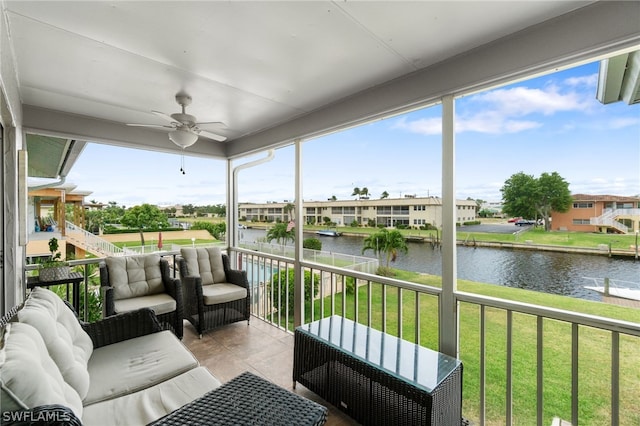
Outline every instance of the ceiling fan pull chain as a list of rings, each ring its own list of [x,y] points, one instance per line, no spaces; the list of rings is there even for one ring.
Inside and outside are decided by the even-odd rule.
[[[180,173],[181,171],[184,176],[186,173],[184,169],[184,154],[182,154],[181,157],[181,164]]]

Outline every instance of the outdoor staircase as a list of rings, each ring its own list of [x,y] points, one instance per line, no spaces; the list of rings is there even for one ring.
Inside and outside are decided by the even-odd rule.
[[[111,243],[76,225],[69,221],[66,221],[66,241],[82,249],[99,257],[118,256],[123,256],[127,254],[135,254],[134,252],[118,247]]]
[[[616,230],[620,233],[625,234],[629,233],[629,227],[617,221],[616,219],[621,216],[626,216],[639,214],[640,209],[611,209],[605,211],[602,215],[598,217],[594,217],[590,218],[590,224],[592,225],[607,226]]]

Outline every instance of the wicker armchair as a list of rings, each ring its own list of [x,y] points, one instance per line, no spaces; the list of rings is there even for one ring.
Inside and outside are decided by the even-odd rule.
[[[185,318],[195,326],[201,338],[204,332],[220,326],[243,320],[250,321],[250,296],[249,285],[245,271],[231,270],[228,256],[222,253],[218,247],[208,248],[181,248],[181,255],[177,257],[180,275],[183,285],[185,308]]]
[[[105,318],[109,316],[148,307],[154,311],[163,329],[170,330],[179,338],[183,338],[183,298],[181,280],[171,277],[168,262],[155,253],[141,256],[119,257],[109,257],[100,264],[100,276],[103,298],[103,313]]]

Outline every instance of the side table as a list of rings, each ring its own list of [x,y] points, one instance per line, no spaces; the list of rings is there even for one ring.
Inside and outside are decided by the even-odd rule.
[[[331,316],[296,328],[294,336],[294,363],[293,380],[300,383],[362,424],[386,426],[391,424],[449,426],[462,424],[462,364],[460,360],[382,332],[339,316]]]
[[[56,285],[67,285],[67,300],[69,300],[69,294],[68,287],[71,283],[73,287],[72,293],[72,303],[77,315],[80,311],[80,294],[79,287],[84,278],[83,274],[76,272],[71,272],[68,278],[52,281],[41,282],[38,276],[32,276],[27,278],[27,288],[32,289],[35,287],[48,287]]]

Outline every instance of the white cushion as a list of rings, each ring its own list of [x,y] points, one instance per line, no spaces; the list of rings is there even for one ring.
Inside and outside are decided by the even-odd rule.
[[[160,264],[160,256],[156,254],[150,254],[149,255],[122,257],[108,257],[105,261],[108,269],[110,285],[114,288],[114,300],[124,299],[165,292],[165,290],[162,280]]]
[[[116,313],[128,312],[144,308],[150,308],[154,311],[156,315],[159,315],[175,311],[176,309],[176,300],[167,293],[161,293],[152,295],[136,297],[128,299],[114,300],[114,309]]]
[[[17,317],[20,322],[35,327],[43,339],[49,354],[57,366],[66,382],[74,388],[81,398],[85,396],[89,388],[89,374],[87,370],[88,361],[93,351],[93,343],[88,334],[83,330],[74,314],[65,304],[60,297],[53,292],[43,288],[35,287],[25,302],[23,308],[18,311]]]
[[[214,284],[203,286],[203,303],[206,305],[212,305],[229,302],[235,300],[247,298],[247,289],[238,285],[227,283],[220,283],[218,284]]]
[[[222,259],[222,254],[219,247],[208,247],[206,248],[181,248],[181,256],[185,259],[187,266],[187,271],[189,276],[199,276],[201,279],[202,286],[215,283],[222,283],[226,281],[226,276]]]
[[[141,390],[176,376],[197,366],[198,362],[191,352],[169,331],[162,331],[102,347],[95,349],[88,365],[91,386],[83,402],[87,405]],[[134,411],[130,408],[126,411]]]
[[[60,404],[69,407],[79,419],[83,416],[83,406],[79,395],[70,385],[65,382],[56,364],[49,355],[43,339],[35,328],[27,324],[19,323],[11,323],[6,326],[4,337],[4,345],[0,352],[0,383],[4,395],[10,395],[16,404],[25,408],[31,408],[42,405]]]
[[[119,425],[142,425],[147,424],[168,414],[210,391],[220,386],[220,382],[204,367],[198,367],[171,379],[144,390],[94,404],[85,407],[82,422],[87,425],[98,425],[103,424],[107,421],[112,424]]]

